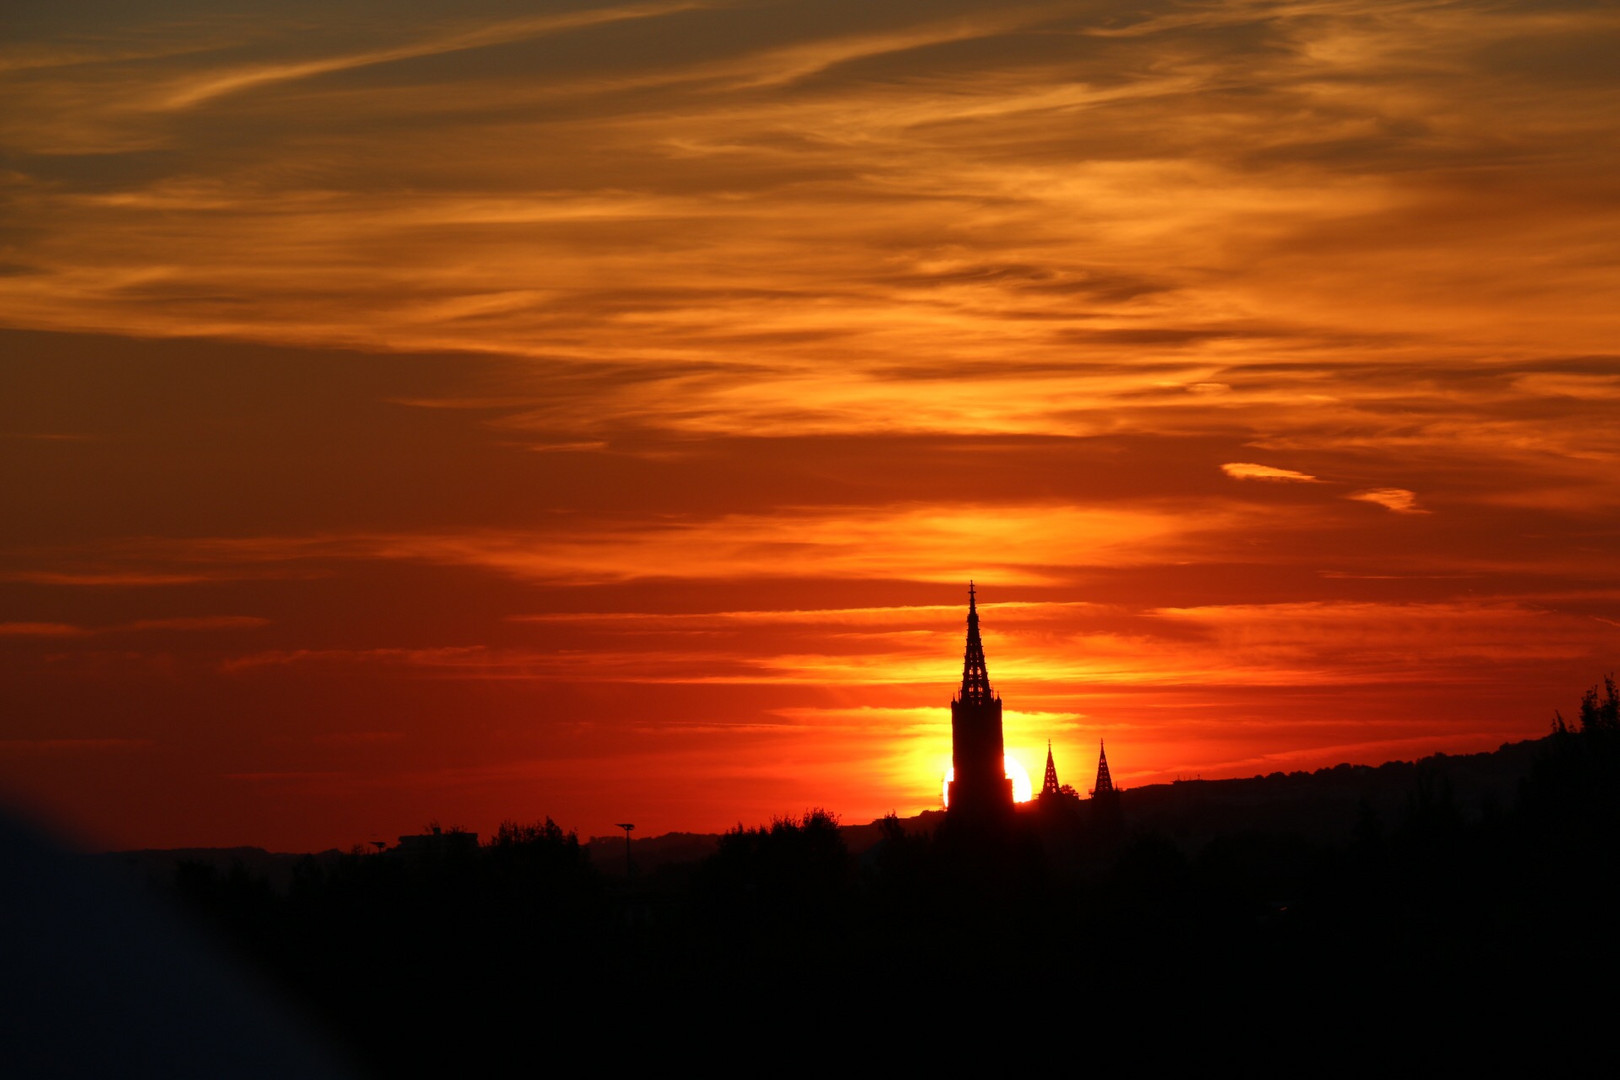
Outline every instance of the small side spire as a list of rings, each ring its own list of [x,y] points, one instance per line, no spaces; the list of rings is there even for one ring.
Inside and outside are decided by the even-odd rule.
[[[1096,782],[1092,793],[1094,797],[1114,794],[1115,789],[1112,780],[1106,756],[1106,752],[1103,740],[1099,739],[1099,762]]]
[[[1054,761],[1050,740],[1048,740],[1048,753],[1046,762],[1045,775],[1040,795],[1043,798],[1058,796],[1061,792]]]

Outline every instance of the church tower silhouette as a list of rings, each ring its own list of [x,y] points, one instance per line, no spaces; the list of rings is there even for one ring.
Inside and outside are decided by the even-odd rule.
[[[970,581],[966,647],[961,687],[951,704],[954,778],[948,787],[948,812],[956,818],[997,818],[1011,813],[1013,806],[1012,782],[1005,774],[1001,700],[990,686],[979,625],[975,588]]]

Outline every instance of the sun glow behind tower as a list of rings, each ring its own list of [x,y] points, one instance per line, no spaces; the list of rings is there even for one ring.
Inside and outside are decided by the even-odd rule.
[[[1002,701],[991,687],[981,634],[975,589],[971,581],[961,686],[951,703],[952,771],[946,786],[946,802],[954,815],[965,818],[993,819],[1009,811],[1016,798],[1004,747]]]
[[[1009,753],[1004,758],[1004,775],[1011,783],[1014,803],[1030,802],[1034,795],[1031,777],[1019,761]],[[955,777],[954,766],[948,768],[943,779],[941,789],[941,805],[947,809],[950,805],[950,786]]]

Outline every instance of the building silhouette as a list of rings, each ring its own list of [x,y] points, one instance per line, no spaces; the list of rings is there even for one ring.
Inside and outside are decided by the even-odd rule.
[[[1006,774],[1002,701],[990,685],[976,603],[976,587],[970,581],[966,639],[961,686],[952,701],[952,777],[946,791],[947,812],[953,820],[1000,820],[1014,811],[1014,783]],[[1033,804],[1050,806],[1078,801],[1080,793],[1059,781],[1050,739],[1042,786]],[[1100,741],[1097,780],[1091,793],[1098,808],[1117,805],[1118,790],[1112,782],[1105,750]]]
[[[961,686],[951,704],[953,778],[947,790],[948,813],[956,819],[994,819],[1009,816],[1013,808],[1013,783],[1005,774],[1002,703],[990,686],[976,607],[976,591],[970,581],[966,643]]]
[[[446,830],[435,824],[431,824],[429,833],[421,834],[399,835],[397,846],[387,853],[393,857],[415,863],[436,862],[451,858],[469,858],[479,851],[478,834],[456,827]]]

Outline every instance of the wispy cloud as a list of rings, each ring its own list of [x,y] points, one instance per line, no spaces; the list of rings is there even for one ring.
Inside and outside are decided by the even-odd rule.
[[[192,76],[160,93],[154,100],[159,107],[173,109],[194,107],[217,97],[272,84],[305,79],[314,76],[429,56],[482,49],[615,22],[658,17],[705,6],[692,0],[676,0],[672,2],[635,4],[603,8],[589,8],[572,12],[448,28],[439,35],[391,47],[301,61],[244,65]]]
[[[824,627],[829,625],[894,627],[957,621],[963,613],[960,605],[909,605],[865,608],[803,609],[665,613],[655,612],[562,613],[524,614],[508,616],[511,621],[613,627],[702,630],[727,625],[746,627],[769,625]],[[1082,601],[1052,602],[1007,601],[979,604],[980,611],[1020,620],[1065,618],[1078,610],[1097,606]]]
[[[71,637],[167,630],[205,632],[254,629],[268,625],[270,620],[253,616],[183,616],[137,620],[122,624],[87,626],[62,623],[30,622],[0,622],[0,636],[29,637]]]
[[[32,622],[0,622],[0,636],[25,637],[65,637],[81,635],[87,632],[84,628],[64,623]]]
[[[38,739],[0,739],[0,757],[21,757],[45,755],[54,756],[69,756],[111,754],[122,754],[145,749],[154,745],[154,740],[143,738],[42,738]]]

